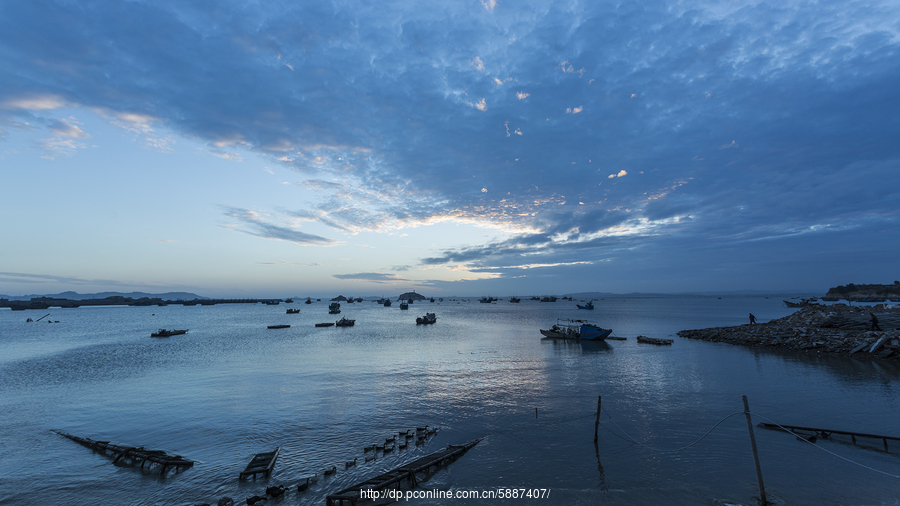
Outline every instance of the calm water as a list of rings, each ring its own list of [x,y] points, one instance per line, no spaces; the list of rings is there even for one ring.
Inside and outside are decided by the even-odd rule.
[[[756,504],[758,491],[744,415],[729,418],[698,444],[680,452],[657,452],[624,440],[623,431],[647,446],[670,450],[692,443],[725,416],[742,410],[741,395],[748,395],[752,412],[785,423],[900,436],[900,372],[896,364],[773,352],[679,339],[677,330],[746,323],[750,311],[763,322],[790,313],[776,298],[657,298],[605,298],[593,312],[576,310],[574,302],[538,303],[418,302],[407,311],[367,303],[344,304],[342,315],[358,320],[353,328],[313,328],[315,322],[334,321],[323,302],[315,304],[80,308],[0,313],[0,504],[213,504],[224,494],[239,500],[263,492],[266,484],[290,484],[336,464],[338,474],[323,478],[302,496],[292,490],[280,504],[323,504],[326,495],[442,447],[484,437],[481,443],[421,486],[426,489],[483,491],[503,487],[550,488],[550,498],[527,501],[536,504]],[[755,432],[769,501],[794,505],[847,504],[900,504],[900,481],[833,457],[820,448],[894,475],[900,475],[900,443],[885,454],[876,442],[867,447],[827,441],[811,446],[783,433],[759,429]],[[198,461],[194,468],[164,478],[114,466],[110,460],[53,433],[52,429],[122,444],[162,449]],[[629,340],[595,344],[543,341],[537,329],[550,327],[560,317],[589,317]],[[345,471],[342,463],[363,456],[362,447],[405,429],[428,424],[444,428],[424,446],[402,450]],[[237,477],[252,455],[277,446],[283,449],[271,479],[239,483]],[[633,338],[639,334],[676,339],[672,347],[639,346]],[[599,395],[605,411],[597,451],[593,443],[594,412]],[[148,337],[159,327],[191,329],[188,334],[163,340]],[[416,326],[413,320],[427,310],[438,313],[436,326]],[[486,504],[481,500],[419,500],[420,504]],[[48,312],[60,323],[25,323]],[[266,324],[291,323],[290,329],[268,330]],[[286,307],[300,307],[301,314],[285,315]]]

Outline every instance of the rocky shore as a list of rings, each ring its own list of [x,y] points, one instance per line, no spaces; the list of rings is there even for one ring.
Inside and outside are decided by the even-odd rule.
[[[875,306],[819,305],[814,304],[797,310],[791,315],[764,323],[681,331],[677,333],[680,337],[749,346],[804,351],[808,353],[824,353],[858,357],[900,360],[900,305],[889,307],[880,304]],[[877,317],[880,330],[871,330],[871,313]]]

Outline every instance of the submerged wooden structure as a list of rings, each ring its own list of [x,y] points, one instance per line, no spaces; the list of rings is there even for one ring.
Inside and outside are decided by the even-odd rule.
[[[280,450],[278,446],[274,451],[255,454],[244,470],[240,474],[239,479],[242,480],[249,476],[253,476],[255,478],[257,474],[264,474],[268,479],[273,469]]]
[[[170,469],[175,468],[176,472],[193,466],[194,462],[178,455],[172,456],[161,450],[147,450],[143,447],[132,447],[112,444],[108,441],[98,441],[59,431],[52,431],[106,456],[114,457],[113,464],[136,466],[139,462],[142,472],[146,465],[148,469],[156,463],[159,467],[159,472],[162,476]]]
[[[379,491],[387,489],[399,489],[405,479],[409,487],[417,485],[417,473],[427,473],[433,468],[439,467],[460,456],[479,442],[480,438],[461,445],[449,445],[443,449],[400,466],[392,470],[327,496],[326,501],[327,506],[343,506],[347,504],[354,506],[362,499],[362,491]]]
[[[900,441],[900,437],[878,435],[847,431],[806,427],[787,425],[782,425],[771,423],[761,423],[757,426],[764,428],[776,430],[791,431],[797,431],[816,434],[815,435],[824,439],[830,439],[831,434],[849,435],[853,443],[856,444],[858,438],[881,439],[884,447],[884,451],[888,453],[888,440]],[[815,438],[805,438],[808,441],[815,442]]]

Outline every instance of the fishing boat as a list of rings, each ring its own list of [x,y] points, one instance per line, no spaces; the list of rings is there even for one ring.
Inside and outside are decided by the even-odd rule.
[[[345,318],[344,316],[342,319],[336,322],[335,321],[335,326],[339,326],[343,327],[348,326],[352,326],[355,324],[355,320]]]
[[[315,327],[328,327],[333,326],[336,324],[332,322],[325,322],[323,323],[317,323],[316,322]]]
[[[383,303],[383,306],[386,307],[391,307],[392,304],[390,300],[389,299],[385,299]]]
[[[265,304],[268,305],[279,305],[280,303],[280,301],[276,301],[272,300],[274,301],[266,301]]]
[[[329,306],[329,314],[338,314],[341,312],[340,309],[340,303],[334,302],[332,302]]]
[[[587,303],[588,304],[582,305],[580,305],[576,304],[576,305],[578,309],[593,310],[594,308],[593,302],[592,300]]]
[[[546,296],[542,298],[541,297],[540,302],[555,302],[557,301],[557,297]]]
[[[561,319],[548,330],[540,330],[541,334],[548,338],[553,339],[595,340],[603,340],[607,338],[613,330],[609,329],[604,329],[592,323],[587,322],[583,320],[565,320]]]
[[[408,310],[409,306],[407,302],[401,302],[400,307],[401,310]]]
[[[159,329],[158,332],[151,333],[151,337],[169,337],[175,335],[180,335],[188,333],[188,329],[180,330],[173,330]]]
[[[290,326],[291,325],[281,324],[279,325],[270,325],[266,327],[269,329],[278,329],[289,328]]]
[[[496,300],[497,300],[490,296],[486,297],[484,297],[478,301],[481,303],[487,303],[489,304]]]
[[[305,300],[305,304],[312,304],[312,302],[311,298],[308,297],[306,301]]]
[[[436,317],[435,313],[426,313],[425,317],[416,317],[416,324],[432,324],[436,323]]]
[[[514,296],[509,299],[510,304],[511,303],[520,303],[520,299]]]
[[[286,314],[299,314],[301,310],[297,309],[287,309],[286,312]]]

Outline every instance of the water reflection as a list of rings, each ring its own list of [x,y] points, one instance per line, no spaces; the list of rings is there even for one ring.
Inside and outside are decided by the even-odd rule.
[[[560,355],[567,354],[596,354],[611,353],[614,349],[605,341],[578,340],[543,338],[541,343],[551,343],[552,348]]]

